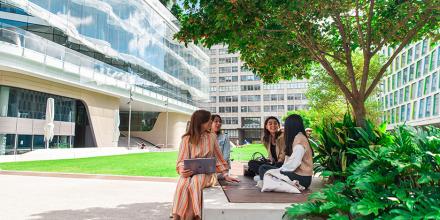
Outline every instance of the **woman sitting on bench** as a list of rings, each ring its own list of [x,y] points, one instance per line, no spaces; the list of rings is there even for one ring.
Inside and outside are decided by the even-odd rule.
[[[201,219],[202,191],[203,189],[211,186],[216,183],[216,177],[215,173],[211,174],[199,174],[193,175],[192,171],[188,169],[184,169],[184,159],[216,157],[216,172],[222,173],[226,181],[235,182],[239,182],[239,180],[228,175],[228,166],[221,153],[217,142],[216,135],[208,131],[210,130],[212,121],[210,112],[203,110],[193,112],[187,133],[183,135],[180,146],[177,162],[176,169],[180,176],[176,188],[173,205],[172,213],[174,219]]]
[[[313,151],[309,144],[305,131],[302,118],[298,114],[294,114],[287,117],[285,121],[284,134],[285,146],[285,159],[283,164],[280,169],[281,174],[288,176],[290,180],[298,180],[300,184],[306,188],[310,186],[313,174]],[[269,170],[279,168],[274,166],[268,165],[262,165],[259,171],[260,177],[263,181],[264,174]]]

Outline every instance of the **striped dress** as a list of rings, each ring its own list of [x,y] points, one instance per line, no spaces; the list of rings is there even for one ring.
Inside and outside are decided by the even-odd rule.
[[[173,209],[172,211],[173,215],[177,215],[182,219],[191,219],[197,216],[201,217],[202,193],[202,189],[212,186],[216,183],[216,175],[212,174],[199,174],[186,178],[180,177],[177,184],[173,204]],[[228,167],[227,163],[224,159],[218,145],[215,134],[209,133],[204,133],[201,138],[200,143],[196,146],[193,145],[189,146],[189,137],[187,136],[183,137],[181,142],[177,161],[176,170],[178,171],[180,167],[184,167],[183,163],[184,159],[189,159],[189,151],[191,148],[191,158],[199,158],[216,157],[216,172],[222,172],[227,171]]]

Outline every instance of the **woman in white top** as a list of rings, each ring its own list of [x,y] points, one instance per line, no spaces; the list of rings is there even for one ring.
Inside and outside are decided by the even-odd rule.
[[[284,130],[285,146],[285,159],[283,164],[280,169],[281,173],[287,176],[292,180],[298,180],[300,184],[306,188],[310,186],[313,174],[313,151],[309,144],[305,131],[303,121],[301,117],[296,114],[294,114],[287,117],[285,121]],[[270,167],[265,164],[264,168],[260,168],[260,178],[263,179],[264,173],[268,170],[272,169],[276,169],[278,167]]]

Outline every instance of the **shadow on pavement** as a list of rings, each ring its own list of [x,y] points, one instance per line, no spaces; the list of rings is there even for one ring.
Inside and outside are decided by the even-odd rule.
[[[159,203],[139,203],[120,205],[115,208],[107,208],[95,207],[83,209],[73,210],[58,210],[40,213],[31,215],[32,219],[53,220],[53,219],[74,220],[84,219],[103,220],[118,220],[123,219],[138,220],[142,219],[143,220],[165,220],[169,219],[170,211],[171,213],[172,203]]]

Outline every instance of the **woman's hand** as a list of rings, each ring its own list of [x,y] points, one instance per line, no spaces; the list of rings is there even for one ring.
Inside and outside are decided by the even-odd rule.
[[[226,174],[225,176],[224,174],[224,179],[228,182],[230,182],[235,183],[233,182],[239,183],[240,181],[238,178],[232,177]]]
[[[188,169],[185,169],[182,167],[179,168],[179,173],[182,177],[187,178],[193,175],[193,172],[192,171]]]

